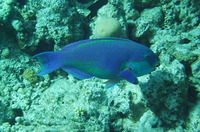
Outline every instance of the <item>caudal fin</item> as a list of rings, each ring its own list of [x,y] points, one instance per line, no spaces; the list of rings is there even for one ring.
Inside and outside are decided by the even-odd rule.
[[[64,62],[60,61],[64,59],[61,59],[62,55],[62,52],[45,52],[37,54],[31,58],[37,58],[39,61],[41,65],[41,72],[36,75],[41,76],[49,73],[59,68],[64,64],[62,63]]]

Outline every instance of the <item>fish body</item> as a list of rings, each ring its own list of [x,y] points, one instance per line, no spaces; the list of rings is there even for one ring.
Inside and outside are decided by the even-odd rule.
[[[97,77],[103,79],[110,79],[106,83],[106,88],[112,87],[121,80],[125,79],[130,82],[134,84],[138,83],[137,77],[144,75],[153,71],[155,66],[158,61],[154,53],[147,47],[130,40],[126,39],[118,38],[103,38],[99,39],[92,39],[84,40],[72,43],[63,47],[61,51],[43,52],[32,57],[34,58],[38,58],[41,64],[42,68],[41,72],[36,75],[41,76],[45,74],[49,73],[59,68],[61,68],[65,71],[80,79],[85,79],[93,77]]]

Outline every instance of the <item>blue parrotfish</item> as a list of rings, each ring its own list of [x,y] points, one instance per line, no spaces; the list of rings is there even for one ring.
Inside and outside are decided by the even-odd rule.
[[[106,84],[105,88],[109,88],[117,84],[120,80],[124,80],[124,79],[133,84],[138,84],[138,80],[137,77],[147,74],[153,71],[158,62],[156,55],[147,47],[136,42],[127,39],[119,38],[102,38],[98,39],[89,39],[75,42],[67,45],[63,47],[61,51],[56,51],[44,52],[34,55],[33,58],[37,58],[41,65],[41,72],[36,75],[41,76],[61,68],[68,73],[79,79],[86,79],[90,78],[95,77],[102,79],[108,79],[105,84]]]

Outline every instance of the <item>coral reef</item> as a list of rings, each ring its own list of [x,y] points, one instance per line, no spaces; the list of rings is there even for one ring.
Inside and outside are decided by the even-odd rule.
[[[118,132],[122,131],[139,132],[157,132],[164,131],[169,132],[173,131],[177,132],[184,131],[200,131],[200,117],[199,113],[200,107],[200,18],[199,1],[182,0],[123,0],[119,1],[113,0],[88,0],[84,1],[78,0],[71,1],[61,0],[29,0],[25,1],[5,0],[0,0],[0,110],[0,131],[4,132],[13,131],[88,131],[97,131],[106,132],[113,131]],[[40,52],[52,50],[58,50],[63,46],[71,42],[88,38],[107,37],[111,36],[121,37],[130,39],[150,47],[158,57],[160,64],[151,74],[139,77],[139,85],[133,85],[125,81],[122,81],[111,89],[104,89],[103,83],[107,80],[102,80],[95,78],[83,80],[79,80],[67,74],[61,70],[52,73],[41,77],[36,76],[40,69],[39,63],[30,56]],[[101,31],[110,31],[105,35],[97,32],[99,21],[108,17],[112,25],[104,21],[100,26]],[[107,29],[113,26],[118,28]],[[109,32],[114,29],[115,31]]]
[[[121,26],[120,24],[116,19],[112,18],[98,18],[100,19],[96,21],[96,36],[99,37],[120,37],[121,33]]]
[[[178,60],[174,60],[171,64],[165,65],[160,65],[157,70],[152,73],[149,80],[145,82],[145,81],[141,82],[140,86],[145,98],[147,99],[147,106],[161,119],[162,123],[167,125],[171,125],[176,122],[181,121],[180,117],[181,118],[184,118],[185,112],[187,96],[188,85],[187,84],[186,77],[184,71],[185,71],[184,67]]]
[[[30,54],[37,52],[52,50],[54,49],[57,50],[66,44],[70,43],[70,42],[82,39],[85,37],[84,30],[82,29],[87,28],[87,24],[84,20],[85,16],[80,15],[76,8],[66,8],[70,6],[75,6],[77,2],[73,1],[70,2],[61,0],[57,1],[51,1],[53,0],[48,1],[44,0],[40,2],[41,1],[35,0],[37,1],[31,0],[24,5],[20,5],[21,3],[12,2],[10,9],[14,9],[15,13],[13,13],[13,18],[10,23],[9,30],[11,30],[15,33],[12,35],[16,36],[19,48]],[[5,21],[11,11],[7,11],[2,17],[4,17],[3,21]],[[14,7],[14,3],[19,5]],[[4,15],[8,13],[7,17]],[[84,6],[79,6],[82,7],[84,10]],[[2,10],[2,14],[3,12],[5,10]]]
[[[14,0],[1,0],[0,3],[0,22],[1,26],[0,24],[1,27],[2,25],[7,23],[9,21],[9,17],[10,19],[12,12],[13,14],[14,8],[14,2],[15,4]]]
[[[163,15],[161,9],[161,7],[153,7],[155,8],[147,9],[146,9],[142,11],[140,16],[134,23],[135,27],[132,30],[132,35],[131,33],[132,38],[136,39],[137,38],[142,38],[144,39],[142,43],[147,43],[144,41],[147,41],[154,31],[155,32],[159,28],[163,20]],[[148,38],[145,37],[149,36],[148,37]]]
[[[126,28],[127,28],[125,16],[122,14],[124,13],[122,7],[121,7],[108,3],[99,9],[97,13],[97,17],[94,17],[94,22],[93,20],[90,24],[90,26],[92,30],[92,34],[90,37],[90,38],[107,37],[127,37],[126,32]],[[110,25],[112,26],[109,26]],[[102,32],[103,31],[105,32]]]

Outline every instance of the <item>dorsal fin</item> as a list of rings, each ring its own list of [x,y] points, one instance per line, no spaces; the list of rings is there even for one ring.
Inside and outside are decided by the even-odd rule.
[[[133,41],[126,39],[120,38],[116,38],[113,37],[109,38],[104,38],[90,39],[83,40],[72,43],[69,44],[63,47],[62,50],[66,50],[66,49],[78,46],[78,45],[90,42],[98,41],[103,40],[107,41],[111,40],[115,41],[114,40],[126,41],[129,42],[133,42]]]

